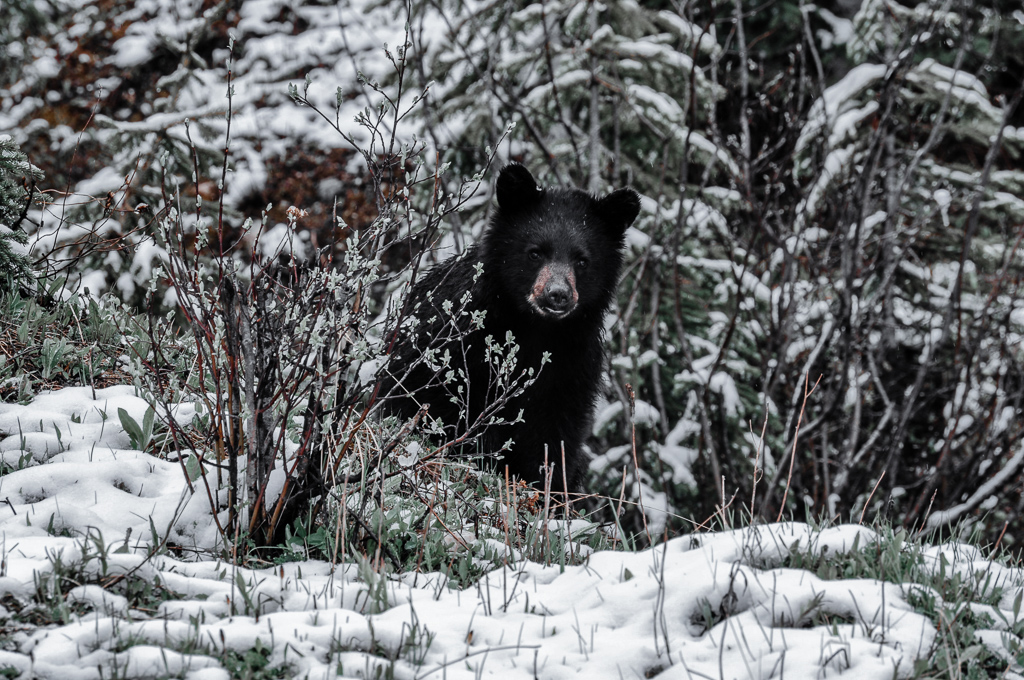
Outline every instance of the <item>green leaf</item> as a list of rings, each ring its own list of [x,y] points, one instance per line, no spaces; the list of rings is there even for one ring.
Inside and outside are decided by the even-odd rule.
[[[147,409],[144,415],[143,426],[143,436],[142,443],[144,444],[143,449],[147,448],[152,439],[155,415],[155,411],[150,405]]]
[[[129,436],[132,447],[137,450],[145,451],[149,446],[152,440],[155,416],[155,412],[152,407],[148,407],[144,415],[143,422],[141,426],[130,416],[126,410],[122,408],[118,408],[118,416],[123,428]]]
[[[191,454],[187,460],[185,466],[185,471],[189,481],[195,481],[201,474],[201,467],[199,459],[195,454]]]
[[[128,413],[125,409],[118,407],[118,416],[122,426],[130,438],[131,446],[135,449],[141,450],[140,444],[143,439],[143,434],[142,429],[138,424]]]

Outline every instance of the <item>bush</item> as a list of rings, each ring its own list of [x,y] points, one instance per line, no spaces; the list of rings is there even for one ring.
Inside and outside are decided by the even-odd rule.
[[[31,165],[10,136],[3,134],[0,138],[0,292],[14,290],[27,285],[31,270],[24,246],[28,243],[28,236],[22,224],[34,199],[38,199],[35,182],[42,177],[41,171]]]

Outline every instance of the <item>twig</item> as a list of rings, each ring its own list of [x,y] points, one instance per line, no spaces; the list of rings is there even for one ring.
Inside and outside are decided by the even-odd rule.
[[[875,484],[869,496],[866,500],[859,519],[858,524],[863,524],[864,516],[872,498],[885,475],[885,471],[884,469]]]
[[[765,416],[760,437],[756,450],[752,483],[752,489],[750,506],[751,522],[753,522],[755,517],[755,508],[756,488],[758,483],[764,474],[758,466],[764,445],[764,441],[768,420],[768,411],[766,406],[765,412]],[[748,429],[750,430],[751,438],[753,438],[752,423],[748,420]]]
[[[634,476],[637,489],[638,502],[641,513],[641,517],[645,533],[649,543],[653,543],[648,526],[643,500],[643,486],[641,482],[636,443],[635,410],[635,395],[632,386],[628,383],[624,386],[629,396],[630,412],[631,436],[631,445],[632,457],[634,465]]]
[[[790,461],[784,493],[776,521],[780,521],[785,510],[788,493],[790,488],[801,424],[804,414],[807,401],[817,388],[822,376],[820,374],[813,387],[808,392],[809,375],[805,372],[805,378],[804,395],[796,426],[796,430],[794,436],[793,446],[790,453]]]

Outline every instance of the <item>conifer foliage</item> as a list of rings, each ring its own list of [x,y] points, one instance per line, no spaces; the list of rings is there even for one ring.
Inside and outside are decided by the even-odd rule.
[[[429,32],[437,17],[418,4],[421,72],[435,79],[425,127],[454,164],[494,140],[507,123],[516,124],[503,153],[548,171],[547,179],[601,190],[628,180],[650,200],[632,238],[633,256],[612,327],[608,401],[597,418],[594,486],[614,497],[625,469],[634,497],[657,529],[672,515],[701,519],[732,503],[769,519],[794,511],[857,517],[868,503],[911,524],[939,525],[985,506],[996,509],[996,526],[1020,508],[1002,504],[1024,460],[1018,415],[1024,403],[1020,242],[1022,121],[1019,19],[1008,6],[983,8],[934,3],[912,6],[868,1],[850,18],[841,9],[780,3],[770,11],[753,3],[686,3],[669,7],[635,2],[447,4],[439,12],[448,33]]]
[[[676,168],[687,151],[720,174],[737,171],[735,163],[708,135],[707,121],[725,92],[705,73],[721,52],[713,24],[696,24],[672,10],[652,10],[630,1],[609,3],[575,2],[460,4],[441,16],[450,31],[442,35],[428,30],[438,19],[427,3],[417,3],[409,13],[415,23],[414,46],[422,62],[420,71],[436,81],[430,93],[428,128],[464,163],[478,161],[485,147],[496,145],[508,121],[516,124],[507,153],[512,156],[537,157],[535,163],[557,183],[572,183],[596,191],[611,179],[656,186],[664,167]]]
[[[23,248],[28,242],[28,235],[22,226],[31,204],[36,180],[41,178],[41,172],[29,163],[27,158],[9,136],[4,135],[0,137],[0,291],[16,286],[30,275],[29,261]]]

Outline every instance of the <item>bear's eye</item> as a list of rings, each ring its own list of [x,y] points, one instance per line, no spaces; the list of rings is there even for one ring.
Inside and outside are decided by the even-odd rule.
[[[585,258],[581,257],[577,258],[576,267],[581,270],[586,269],[590,262]]]
[[[530,260],[533,261],[539,261],[541,258],[541,252],[537,249],[530,249],[527,253]]]

